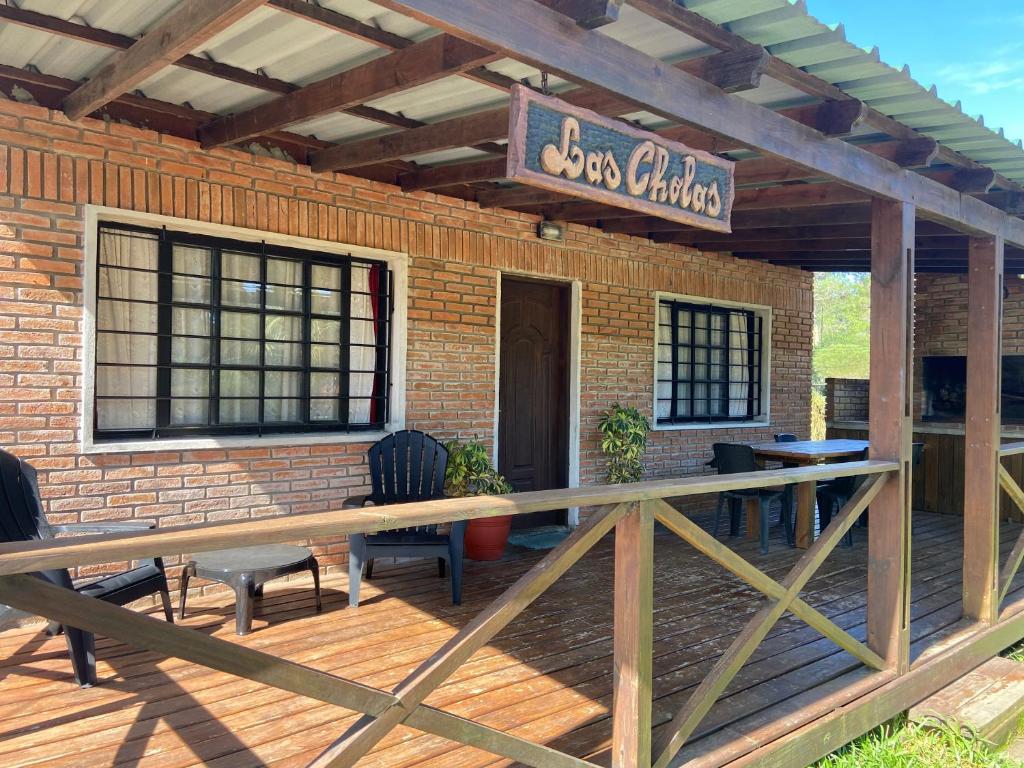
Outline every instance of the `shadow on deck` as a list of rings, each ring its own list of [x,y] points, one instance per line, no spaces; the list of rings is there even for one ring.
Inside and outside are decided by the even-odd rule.
[[[99,638],[99,686],[82,691],[73,684],[63,638],[48,638],[36,627],[0,633],[0,764],[11,766],[218,766],[222,768],[269,765],[281,768],[306,765],[354,720],[352,712]],[[607,765],[612,691],[612,539],[610,535],[427,700],[429,704]],[[231,595],[222,593],[196,600],[184,625],[383,689],[394,686],[544,554],[524,551],[497,563],[467,563],[465,605],[451,606],[446,587],[431,563],[379,564],[359,609],[347,609],[346,578],[335,574],[324,579],[324,613],[314,614],[311,590],[301,581],[270,583],[249,637],[235,638]],[[809,706],[827,697],[839,704],[863,693],[868,669],[788,613],[773,629],[680,754],[675,765],[722,765],[777,737],[782,719],[791,731],[814,717]],[[658,532],[655,545],[654,724],[666,724],[760,605],[760,595],[668,532]],[[914,517],[913,558],[912,654],[918,656],[960,630],[961,518],[918,513]],[[854,548],[838,547],[803,592],[805,600],[861,641],[865,634],[866,576],[866,529],[856,528]],[[392,732],[360,765],[465,768],[508,763],[480,751],[401,727]],[[787,548],[775,527],[770,554],[760,555],[754,542],[730,538],[730,545],[767,574],[780,581],[801,553]],[[1004,558],[1020,526],[1003,526]],[[1024,596],[1024,580],[1017,581],[1008,601]]]

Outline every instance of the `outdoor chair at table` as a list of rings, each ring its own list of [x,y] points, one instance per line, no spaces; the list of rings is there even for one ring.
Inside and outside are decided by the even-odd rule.
[[[834,513],[843,507],[860,487],[867,476],[851,476],[838,478],[825,484],[819,484],[816,491],[820,530],[824,531],[830,523]],[[843,537],[844,546],[853,547],[852,526]],[[868,454],[868,449],[864,449],[861,455],[853,459],[857,461],[867,460]]]
[[[102,522],[60,525],[49,525],[43,512],[38,486],[36,470],[28,463],[5,451],[0,450],[0,484],[3,494],[0,498],[0,542],[26,541],[55,538],[58,533],[120,533],[151,529],[154,524],[144,521],[122,522]],[[136,568],[74,587],[68,569],[41,570],[37,575],[47,582],[120,606],[156,594],[160,595],[166,620],[173,623],[173,613],[162,559],[141,560]],[[51,624],[51,628],[65,633],[75,680],[82,688],[96,683],[94,634],[76,628]],[[0,609],[1,616],[10,609]]]
[[[786,489],[778,487],[726,491],[720,492],[717,505],[714,529],[714,536],[718,535],[722,515],[726,502],[730,503],[731,524],[730,530],[734,535],[738,528],[738,506],[757,501],[760,526],[760,546],[762,554],[768,552],[768,542],[770,507],[772,502],[778,500],[782,508],[780,515],[785,531],[788,545],[793,546],[793,533],[791,517],[787,514],[783,500]],[[715,443],[713,447],[714,459],[718,473],[723,475],[759,471],[753,449],[747,444]]]
[[[351,497],[343,504],[344,508],[410,503],[444,498],[444,484],[449,452],[439,441],[421,431],[403,430],[387,436],[372,446],[367,452],[372,491],[369,495]],[[349,536],[349,605],[357,607],[364,568],[366,578],[372,578],[374,558],[382,557],[436,558],[440,577],[444,577],[446,564],[451,573],[452,598],[454,604],[461,604],[464,537],[467,522],[453,521],[447,534],[439,533],[437,524],[384,531],[372,534],[355,533]]]
[[[911,468],[915,468],[919,466],[923,460],[925,445],[923,442],[914,442],[912,445]],[[867,528],[869,524],[869,509],[865,509],[858,522],[859,526]]]
[[[796,515],[796,497],[794,484],[787,484],[785,487],[785,495],[783,499],[783,511],[781,514],[789,515],[790,525],[791,529]],[[799,441],[798,435],[791,433],[778,433],[773,436],[776,443],[794,443]],[[783,461],[780,465],[784,468],[791,468],[799,466],[797,463]]]

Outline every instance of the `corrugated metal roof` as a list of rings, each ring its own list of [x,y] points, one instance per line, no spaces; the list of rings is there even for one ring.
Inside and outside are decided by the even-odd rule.
[[[1024,182],[1024,149],[939,97],[936,90],[915,82],[908,71],[884,64],[876,50],[864,50],[846,40],[843,29],[826,26],[809,15],[803,2],[795,0],[675,0],[683,6],[769,50],[780,59],[812,73],[880,111],[1015,180]],[[303,85],[388,53],[384,49],[269,6],[256,11],[206,43],[194,54]],[[112,54],[111,50],[0,21],[0,63],[79,80],[92,75]],[[374,107],[430,123],[502,104],[507,98],[500,90],[460,77],[450,77],[372,102]],[[139,89],[148,96],[225,115],[274,98],[273,94],[178,67],[170,67],[146,80]],[[131,36],[139,36],[177,4],[175,0],[22,0],[17,6]],[[710,47],[626,5],[618,21],[598,31],[672,63],[713,52]],[[366,0],[320,0],[320,5],[411,40],[421,40],[439,31]],[[333,113],[293,126],[291,130],[331,141],[347,141],[390,132],[395,129],[347,114]],[[759,88],[739,96],[776,110],[812,100],[803,92],[766,77]],[[539,86],[541,74],[530,66],[506,58],[488,66],[493,71]],[[468,149],[415,158],[422,163],[448,162],[478,154]],[[664,118],[639,111],[629,117],[652,128],[665,124]],[[552,75],[548,86],[555,92],[572,86]]]
[[[754,43],[765,46],[773,55],[834,85],[877,110],[961,153],[971,159],[989,166],[1015,181],[1024,182],[1024,149],[1021,142],[1008,140],[1001,130],[993,130],[977,119],[964,113],[959,102],[951,103],[940,97],[935,86],[926,87],[914,80],[909,67],[897,68],[883,62],[877,48],[863,49],[847,40],[843,28],[824,25],[808,14],[803,3],[790,0],[676,0],[681,4]]]

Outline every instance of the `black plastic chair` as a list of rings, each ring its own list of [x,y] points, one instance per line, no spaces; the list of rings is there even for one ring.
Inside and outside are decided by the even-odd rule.
[[[28,463],[5,451],[0,450],[0,541],[9,542],[55,538],[56,533],[110,533],[153,528],[150,522],[103,522],[49,526],[43,512],[35,469]],[[118,605],[122,605],[156,594],[160,595],[166,620],[173,623],[173,613],[162,559],[141,560],[136,568],[75,587],[67,569],[56,569],[39,572],[35,575],[55,585],[75,590],[80,594]],[[76,628],[51,624],[51,630],[65,633],[76,683],[84,687],[96,683],[94,636],[90,633]]]
[[[439,441],[421,431],[405,430],[388,435],[367,450],[372,492],[367,495],[351,497],[342,505],[346,508],[406,503],[443,498],[448,451]],[[439,534],[436,525],[422,526],[385,531],[374,534],[351,534],[349,538],[349,605],[357,607],[364,568],[366,578],[372,578],[374,557],[437,557],[439,577],[444,577],[446,563],[451,573],[453,604],[461,604],[464,539],[467,521],[452,522],[449,534]]]
[[[790,521],[790,527],[792,530],[794,520],[796,516],[796,507],[795,484],[787,484],[783,501],[784,508],[783,513],[789,515]],[[776,443],[789,443],[798,442],[799,438],[796,434],[790,433],[778,433],[773,436]],[[799,464],[783,461],[781,464],[783,468],[793,468],[799,466]]]
[[[785,488],[757,488],[720,492],[717,505],[714,529],[714,535],[717,536],[724,507],[727,501],[731,506],[731,514],[730,535],[736,535],[738,531],[739,508],[744,502],[754,499],[758,500],[760,521],[760,545],[762,554],[768,552],[769,517],[771,502],[777,500],[781,502],[785,494]],[[715,465],[719,474],[731,474],[757,471],[761,469],[757,464],[753,448],[747,444],[715,443],[713,447]],[[793,535],[792,522],[784,507],[780,514],[785,531],[788,545],[793,546]]]
[[[925,445],[923,442],[914,442],[912,446],[911,467],[916,467],[920,465],[923,460]],[[869,522],[869,510],[865,510],[858,523],[860,527],[868,528]]]
[[[856,492],[865,481],[866,476],[837,478],[827,483],[819,484],[816,490],[816,497],[818,508],[820,530],[824,531],[830,523],[833,516],[837,509],[841,509]],[[844,546],[853,547],[852,525],[843,538]],[[866,460],[869,452],[866,448],[861,454],[853,460],[858,461]],[[867,510],[864,510],[862,519],[866,520]]]

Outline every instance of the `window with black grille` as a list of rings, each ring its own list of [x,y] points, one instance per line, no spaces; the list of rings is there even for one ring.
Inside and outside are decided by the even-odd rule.
[[[762,397],[762,369],[763,317],[756,310],[662,298],[658,302],[657,344],[656,421],[661,425],[750,421],[763,418]]]
[[[101,440],[171,437],[374,430],[382,429],[388,420],[393,280],[386,262],[166,230],[101,222],[98,235],[95,365],[94,439]]]

